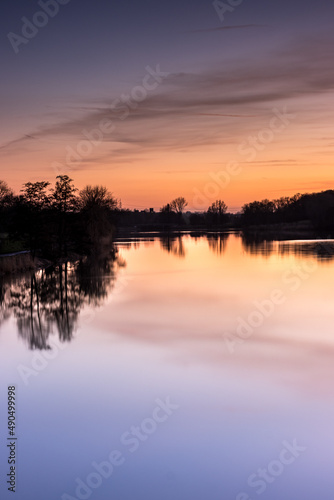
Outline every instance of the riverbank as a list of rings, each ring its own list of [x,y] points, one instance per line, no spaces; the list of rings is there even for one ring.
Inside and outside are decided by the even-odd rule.
[[[0,255],[0,276],[14,274],[29,271],[35,269],[36,264],[32,258],[31,254],[27,251],[22,251],[24,252],[20,252],[8,254],[4,254]]]
[[[188,234],[193,237],[221,235],[228,233],[241,233],[247,240],[258,241],[271,241],[321,239],[327,239],[334,236],[326,232],[315,230],[310,221],[300,221],[302,222],[273,224],[254,225],[246,227],[229,227],[226,225],[220,228],[210,227],[169,226],[163,228],[134,226],[119,227],[115,233],[113,240],[109,237],[100,240],[101,247],[97,253],[98,255],[109,253],[113,242],[139,240],[148,236],[165,238],[167,237],[176,238]],[[58,265],[67,261],[75,262],[86,257],[87,255],[71,252],[68,256],[54,260],[50,260],[39,256],[33,259],[29,251],[22,251],[18,252],[5,254],[0,255],[0,276],[17,274],[26,272],[35,271],[54,265]]]
[[[58,265],[65,262],[76,262],[84,257],[77,254],[72,254],[64,258],[58,259],[54,261],[40,257],[33,258],[29,250],[10,254],[4,254],[0,255],[0,276],[7,276],[30,272],[35,272],[41,269],[44,269],[51,266]]]
[[[138,226],[126,227],[119,227],[115,234],[115,241],[127,239],[140,238],[148,235],[152,237],[167,236],[171,236],[175,237],[187,234],[197,236],[212,234],[241,233],[250,237],[273,240],[312,239],[324,239],[334,237],[329,231],[322,231],[314,229],[313,225],[308,221],[302,221],[300,222],[284,223],[243,226],[233,225],[225,225],[220,227],[206,226],[188,226],[184,225],[180,226],[160,227],[153,226],[147,227]]]
[[[110,236],[106,236],[102,238],[101,237],[98,246],[92,246],[87,252],[73,251],[75,250],[68,251],[66,255],[59,257],[52,258],[48,256],[46,257],[40,254],[34,257],[29,250],[25,250],[17,252],[2,254],[0,254],[0,276],[8,276],[30,272],[35,272],[39,270],[54,266],[58,266],[68,262],[73,263],[87,259],[91,259],[94,261],[101,261],[101,259],[115,258],[115,254],[114,239]]]
[[[241,231],[247,236],[264,239],[277,240],[279,241],[284,240],[309,239],[324,239],[333,237],[333,233],[330,231],[315,229],[310,221],[300,221],[301,222],[271,224],[253,225],[240,228]]]

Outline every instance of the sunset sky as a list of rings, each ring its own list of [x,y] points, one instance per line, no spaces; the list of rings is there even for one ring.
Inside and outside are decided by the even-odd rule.
[[[191,210],[205,209],[217,198],[223,199],[232,211],[237,211],[244,203],[259,199],[334,188],[333,155],[334,60],[333,3],[326,0],[313,1],[231,0],[225,13],[218,13],[210,0],[155,1],[57,0],[39,1],[5,0],[1,7],[1,112],[0,145],[1,177],[18,193],[24,182],[43,180],[53,182],[59,173],[69,174],[79,189],[88,184],[104,184],[129,208],[158,208],[177,196],[185,196]],[[28,26],[27,21],[34,21],[42,27]]]

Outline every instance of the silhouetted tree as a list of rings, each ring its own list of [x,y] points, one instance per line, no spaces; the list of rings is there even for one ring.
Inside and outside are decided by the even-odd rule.
[[[246,204],[242,207],[243,221],[247,224],[262,224],[271,223],[275,221],[273,215],[275,212],[275,203],[266,199],[265,200],[252,202],[253,203]]]
[[[308,194],[297,194],[291,197],[282,197],[273,201],[268,200],[256,201],[244,205],[242,211],[242,220],[244,225],[250,225],[280,223],[304,221],[311,221],[315,228],[324,229],[334,229],[334,191],[326,191],[324,192]]]
[[[23,192],[23,198],[27,205],[32,209],[36,211],[39,211],[49,206],[50,202],[50,196],[46,191],[50,183],[45,181],[38,182],[33,182],[35,183],[29,182],[24,184],[21,192]]]
[[[111,243],[113,232],[112,212],[120,206],[120,204],[116,198],[108,191],[106,187],[100,186],[91,186],[89,185],[79,192],[79,199],[81,210],[83,216],[86,229],[86,241],[91,252],[96,252],[97,248]]]
[[[53,204],[60,212],[64,213],[76,209],[77,204],[75,193],[79,190],[73,186],[73,179],[71,179],[66,175],[60,175],[55,179],[57,179],[55,187],[52,191]]]
[[[224,216],[226,213],[228,208],[226,204],[223,200],[216,200],[216,201],[212,203],[207,212],[207,219],[209,223],[211,223],[219,225],[224,222]]]
[[[14,201],[14,194],[12,190],[8,186],[6,182],[0,179],[0,232],[7,232],[8,228],[9,228],[10,222],[12,216],[11,211]],[[1,246],[1,241],[0,244]]]
[[[176,198],[170,202],[170,206],[171,210],[176,212],[182,214],[185,208],[188,204],[184,197],[178,197]]]
[[[173,223],[176,223],[176,215],[172,210],[171,205],[172,204],[168,203],[167,204],[162,206],[160,209],[159,219],[162,224],[166,224],[168,226]]]
[[[43,241],[45,241],[45,236],[48,231],[47,226],[47,221],[45,215],[46,210],[50,207],[50,196],[47,190],[50,183],[45,181],[33,182],[35,183],[29,182],[24,184],[21,192],[24,194],[19,197],[16,217],[16,221],[20,230],[21,234],[28,234],[29,247],[34,259],[37,249],[43,245]]]
[[[212,203],[212,205],[208,208],[208,212],[210,213],[222,215],[226,213],[228,207],[227,207],[226,203],[222,200],[216,200],[216,201]]]
[[[68,249],[69,232],[68,219],[69,212],[72,212],[77,206],[77,200],[75,194],[77,190],[73,184],[73,179],[71,179],[66,175],[58,175],[55,187],[52,191],[52,198],[53,206],[56,210],[58,214],[58,242],[59,256],[67,255]]]
[[[11,188],[9,188],[6,182],[2,180],[0,180],[0,209],[6,208],[9,205],[13,202],[14,194],[14,193]]]
[[[172,211],[171,206],[169,203],[165,205],[160,208],[160,212],[163,213],[170,213]]]
[[[115,210],[116,208],[120,208],[120,202],[110,193],[106,187],[102,186],[94,186],[88,185],[83,189],[79,192],[80,201],[80,205],[82,209],[87,210],[94,209],[97,207],[110,210]]]

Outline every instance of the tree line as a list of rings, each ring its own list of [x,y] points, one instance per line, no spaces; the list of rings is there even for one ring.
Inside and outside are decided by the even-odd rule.
[[[206,229],[223,229],[231,226],[245,228],[252,226],[309,221],[315,228],[334,230],[334,190],[308,194],[299,194],[272,200],[266,199],[245,204],[239,214],[229,214],[227,204],[220,199],[213,202],[206,211],[199,213],[185,212],[188,202],[184,197],[180,196],[160,208],[159,212],[122,209],[121,203],[106,187],[86,185],[81,191],[73,185],[73,180],[66,175],[58,175],[53,186],[47,181],[30,182],[24,183],[20,192],[17,196],[5,181],[0,181],[0,252],[6,253],[29,249],[33,258],[37,255],[53,259],[67,256],[72,252],[85,255],[110,248],[117,227],[162,230],[171,230],[183,227]]]
[[[217,200],[211,204],[205,212],[197,213],[190,212],[185,210],[188,205],[188,203],[184,197],[178,197],[170,202],[162,206],[158,212],[154,212],[153,209],[149,210],[120,210],[117,215],[118,226],[128,228],[135,225],[137,229],[156,230],[169,230],[185,228],[187,227],[204,229],[208,227],[222,228],[227,224],[231,216],[227,211],[227,206],[223,200]]]
[[[58,175],[53,186],[47,181],[30,182],[24,183],[20,192],[17,196],[5,181],[0,181],[0,253],[7,253],[29,249],[33,258],[37,255],[53,259],[69,256],[70,251],[86,255],[110,246],[117,227],[149,226],[151,224],[158,230],[178,228],[187,225],[198,226],[223,225],[226,221],[227,206],[223,200],[214,201],[204,214],[191,214],[186,217],[184,213],[188,203],[185,198],[180,196],[163,206],[158,213],[154,212],[133,210],[124,210],[119,200],[103,186],[87,186],[80,190],[75,187],[71,178],[66,175]]]
[[[282,197],[278,199],[271,200],[265,199],[261,201],[256,201],[244,205],[242,209],[242,223],[244,226],[281,223],[288,223],[304,221],[309,221],[316,229],[334,229],[334,190],[328,190],[318,193],[296,194],[291,197]]]
[[[6,250],[13,250],[29,249],[34,258],[37,253],[47,258],[67,257],[69,252],[76,252],[85,254],[93,252],[103,244],[108,245],[112,240],[114,225],[114,214],[120,207],[120,202],[103,186],[87,186],[79,191],[67,175],[58,175],[54,187],[47,181],[28,182],[23,185],[19,195],[15,195],[13,191],[4,181],[0,181],[0,232],[2,236],[2,253]]]

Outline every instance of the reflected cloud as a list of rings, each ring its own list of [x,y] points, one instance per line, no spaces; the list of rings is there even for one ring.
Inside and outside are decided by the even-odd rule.
[[[56,266],[47,268],[22,277],[12,278],[0,278],[0,325],[11,317],[15,319],[19,336],[23,339],[30,349],[50,349],[50,336],[56,334],[62,342],[69,342],[73,339],[80,317],[81,311],[86,307],[99,308],[114,291],[118,269],[125,266],[125,261],[119,257],[115,249],[109,257],[84,259],[75,263],[64,262]],[[204,233],[199,231],[188,234],[163,234],[146,237],[142,234],[135,237],[124,238],[118,246],[136,251],[154,245],[154,241],[158,243],[157,249],[167,253],[179,259],[193,258],[193,250],[198,242],[200,247],[205,248],[207,243],[207,255],[200,258],[209,261],[209,251],[220,258],[229,260],[231,251],[227,251],[227,241],[231,237],[231,249],[237,241],[230,233]],[[261,235],[241,234],[238,243],[247,254],[266,256],[284,256],[315,257],[321,262],[334,261],[334,240],[289,240],[275,241]],[[201,296],[199,303],[202,307],[204,300],[208,300],[208,307],[214,306],[219,288],[215,291],[210,289],[210,298],[206,295]],[[195,298],[192,290],[191,297],[182,299],[192,311]],[[235,304],[234,295],[224,294],[225,304]],[[146,308],[149,303],[145,294],[141,293],[140,298]],[[154,324],[151,317],[150,327],[154,327],[154,337],[161,323]],[[135,333],[137,339],[141,324],[136,321]],[[149,335],[150,328],[145,324],[145,336]],[[182,269],[177,268],[177,272],[183,272]],[[209,340],[208,331],[205,339]],[[199,331],[202,326],[198,324]],[[142,272],[141,266],[138,273]],[[120,320],[123,326],[122,316]]]

